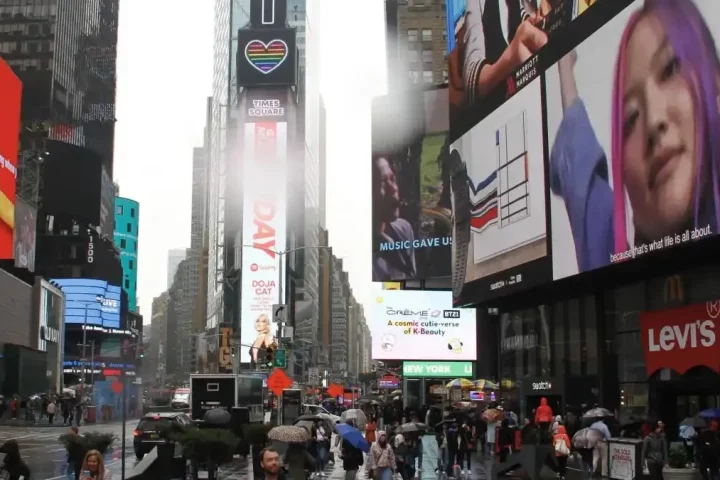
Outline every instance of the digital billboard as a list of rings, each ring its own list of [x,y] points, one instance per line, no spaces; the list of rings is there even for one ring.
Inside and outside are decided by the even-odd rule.
[[[377,297],[371,311],[372,355],[373,360],[442,360],[446,361],[461,360],[476,361],[477,350],[476,327],[476,309],[452,308],[452,293],[447,291],[413,290],[387,290]]]
[[[237,78],[237,85],[241,87],[266,86],[294,86],[297,82],[297,59],[296,32],[294,28],[260,28],[256,29],[238,29]]]
[[[241,343],[253,348],[242,347],[240,361],[255,363],[260,350],[276,343],[276,325],[273,321],[272,304],[283,303],[280,295],[283,290],[281,272],[286,271],[284,267],[285,256],[277,253],[286,251],[287,237],[286,229],[287,219],[287,122],[251,123],[240,124],[243,141],[243,203],[241,301]]]
[[[716,235],[720,216],[720,115],[718,106],[720,69],[717,47],[720,40],[720,3],[712,1],[647,0],[634,2],[562,58],[546,72],[547,120],[551,197],[553,276],[558,279]]]
[[[16,198],[15,209],[14,251],[15,266],[27,269],[31,271],[35,271],[35,255],[36,239],[37,217],[37,210],[29,205],[19,198]]]
[[[451,209],[448,130],[448,91],[445,87],[425,91],[415,90],[375,98],[372,107],[372,223],[373,248],[372,253],[372,280],[378,282],[421,279],[448,276],[451,272]]]
[[[447,22],[448,81],[450,88],[450,121],[451,139],[456,139],[495,109],[530,83],[541,71],[540,64],[544,60],[535,55],[547,44],[554,40],[567,43],[564,30],[583,12],[600,7],[604,3],[622,3],[608,0],[503,1],[493,0],[446,0]]]
[[[538,78],[450,145],[451,157],[464,165],[465,182],[461,182],[458,191],[453,187],[455,219],[470,219],[457,224],[454,249],[455,281],[463,286],[455,295],[461,299],[471,284],[474,296],[485,299],[549,281],[552,277],[547,244],[545,166],[541,82]]]
[[[55,279],[51,281],[59,286],[65,295],[65,325],[77,324],[112,329],[120,329],[121,295],[121,287],[112,285],[105,281],[92,279]],[[102,297],[102,301],[98,302],[97,297]]]
[[[20,81],[6,62],[0,57],[0,89],[2,101],[0,103],[0,259],[13,259],[13,235],[15,222],[16,183],[17,175],[22,85]]]

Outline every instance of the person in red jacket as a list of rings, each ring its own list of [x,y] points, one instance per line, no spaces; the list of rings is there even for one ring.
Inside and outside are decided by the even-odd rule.
[[[558,476],[560,480],[565,480],[565,475],[567,467],[567,463],[571,448],[571,441],[563,425],[558,425],[557,432],[554,436],[553,441],[556,456],[556,460],[558,471]]]
[[[540,439],[541,443],[546,443],[549,439],[549,428],[554,419],[552,410],[548,403],[546,398],[542,397],[540,401],[540,406],[536,409],[535,418],[535,423],[540,430]]]

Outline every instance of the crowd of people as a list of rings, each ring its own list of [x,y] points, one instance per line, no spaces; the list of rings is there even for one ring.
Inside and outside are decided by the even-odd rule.
[[[0,398],[0,418],[8,411],[11,419],[16,420],[21,418],[30,423],[37,423],[47,418],[49,424],[53,424],[61,415],[64,425],[71,425],[74,423],[79,426],[82,420],[83,402],[78,398],[68,395],[61,396],[54,394],[44,395],[34,395],[24,400],[18,395],[14,395],[9,399]]]

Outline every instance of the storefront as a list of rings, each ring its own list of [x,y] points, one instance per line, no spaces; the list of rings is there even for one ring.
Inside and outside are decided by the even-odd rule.
[[[61,393],[63,388],[63,367],[64,337],[64,296],[63,291],[43,279],[39,279],[33,289],[33,318],[36,319],[31,330],[31,347],[45,353],[46,361],[45,377],[48,384],[44,390]]]
[[[461,378],[472,379],[474,370],[473,362],[425,361],[405,361],[403,365],[403,392],[404,406],[419,409],[422,405],[433,406],[441,408],[447,405],[449,400],[453,400],[452,393],[459,394],[461,390],[446,389],[446,384],[451,380]],[[459,401],[460,397],[454,400]]]

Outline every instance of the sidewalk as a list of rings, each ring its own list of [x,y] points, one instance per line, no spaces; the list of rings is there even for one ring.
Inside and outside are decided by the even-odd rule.
[[[0,420],[0,426],[9,427],[36,428],[67,428],[71,425],[63,424],[62,418],[58,419],[54,419],[54,423],[50,425],[48,418],[39,419],[35,422],[27,421],[22,418],[15,419],[7,418]],[[109,422],[98,422],[92,423],[82,422],[80,426],[97,425],[122,425],[122,420],[114,420]],[[138,419],[132,418],[128,418],[127,421],[132,421]],[[73,425],[77,425],[74,422]]]

